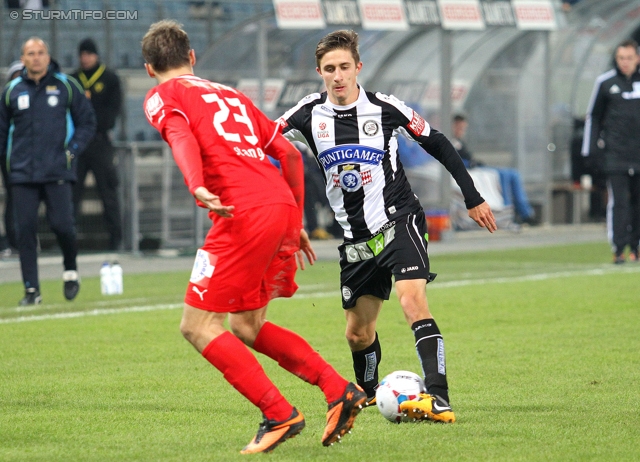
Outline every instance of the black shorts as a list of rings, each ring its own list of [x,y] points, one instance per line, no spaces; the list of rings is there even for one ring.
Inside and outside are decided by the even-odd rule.
[[[427,229],[425,216],[423,211],[409,214],[397,220],[388,223],[371,238],[359,241],[346,241],[339,245],[341,273],[340,279],[343,309],[353,308],[361,295],[372,295],[383,300],[388,300],[392,286],[391,275],[397,280],[425,279],[430,283],[437,275],[430,272],[426,237]]]

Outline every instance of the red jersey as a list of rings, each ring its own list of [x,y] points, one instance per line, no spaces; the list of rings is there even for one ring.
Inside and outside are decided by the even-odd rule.
[[[278,133],[279,125],[269,119],[243,94],[232,88],[190,75],[183,75],[169,80],[151,89],[146,96],[144,104],[145,113],[151,125],[157,129],[165,140],[171,145],[171,140],[165,129],[171,117],[184,117],[200,148],[199,152],[191,151],[180,154],[183,158],[174,155],[191,193],[200,186],[204,186],[212,193],[219,196],[222,204],[235,206],[237,212],[266,204],[284,203],[296,206],[292,192],[278,170],[269,160],[265,152]]]

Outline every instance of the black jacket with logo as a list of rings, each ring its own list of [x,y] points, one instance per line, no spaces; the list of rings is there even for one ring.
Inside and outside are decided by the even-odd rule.
[[[38,83],[27,77],[26,70],[17,78],[6,84],[0,100],[0,160],[6,163],[10,184],[37,183],[44,183],[56,181],[76,181],[76,165],[77,157],[85,148],[95,133],[96,122],[94,111],[80,86],[76,80],[60,72],[58,64],[51,60],[48,72]]]
[[[71,74],[83,87],[95,111],[97,120],[97,132],[103,134],[114,128],[116,119],[120,112],[122,104],[122,96],[120,80],[117,75],[103,64],[97,63],[93,68],[84,71],[80,69]]]
[[[584,138],[582,149],[583,156],[597,156],[602,153],[602,168],[605,173],[620,173],[627,172],[632,169],[640,173],[640,73],[638,69],[628,78],[616,68],[601,75],[597,78],[586,116]]]

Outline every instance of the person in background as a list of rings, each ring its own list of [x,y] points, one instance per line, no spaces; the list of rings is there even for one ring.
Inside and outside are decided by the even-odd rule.
[[[23,44],[21,56],[25,69],[19,77],[11,81],[4,89],[0,101],[0,162],[5,162],[7,166],[18,236],[18,248],[25,291],[25,296],[18,304],[27,305],[39,304],[42,300],[38,276],[37,253],[38,210],[41,201],[45,201],[48,222],[63,253],[63,292],[66,299],[72,300],[77,296],[80,286],[77,268],[77,242],[72,197],[72,183],[76,181],[76,168],[77,158],[82,152],[95,132],[96,123],[94,112],[82,89],[75,79],[60,72],[58,64],[50,58],[48,45],[38,37],[31,37]]]
[[[213,225],[198,252],[186,293],[180,331],[201,355],[224,375],[225,379],[262,412],[264,418],[255,437],[241,452],[245,454],[271,451],[287,439],[298,435],[306,425],[303,414],[290,404],[272,382],[247,346],[273,359],[286,370],[322,390],[328,403],[327,422],[321,443],[326,446],[340,440],[351,428],[366,399],[366,395],[359,386],[346,380],[299,335],[266,320],[267,307],[272,298],[292,296],[298,288],[295,283],[296,261],[304,269],[303,252],[312,265],[316,257],[302,223],[304,196],[303,162],[300,153],[280,133],[278,125],[269,119],[244,95],[235,89],[193,76],[195,56],[187,34],[177,22],[165,20],[152,24],[142,41],[142,52],[148,74],[159,84],[148,92],[143,106],[148,120],[171,146],[174,158],[197,204],[208,208]],[[282,173],[270,162],[269,157],[279,161]],[[224,326],[227,319],[231,332]]]
[[[593,160],[602,157],[602,169],[607,178],[608,201],[607,208],[607,224],[608,238],[612,248],[614,264],[621,264],[625,262],[625,249],[629,247],[629,260],[639,262],[640,226],[640,81],[638,43],[630,39],[622,42],[615,48],[615,67],[601,75],[596,80],[586,115],[582,153],[588,163],[594,164]]]
[[[118,175],[114,161],[114,154],[111,139],[111,131],[114,127],[122,105],[122,94],[120,80],[116,74],[101,63],[96,44],[91,38],[86,38],[79,43],[78,50],[80,68],[71,75],[82,84],[86,95],[90,100],[96,114],[97,124],[96,134],[78,160],[77,174],[78,178],[73,190],[75,211],[76,217],[80,216],[82,196],[85,186],[85,179],[88,171],[92,171],[95,178],[97,190],[103,205],[103,215],[109,235],[108,250],[119,250],[122,242],[122,224],[118,194]]]
[[[0,170],[2,177],[2,182],[5,189],[4,220],[3,218],[4,233],[0,233],[0,258],[5,258],[10,256],[18,247],[15,226],[14,212],[13,208],[11,190],[9,186],[9,179],[6,162],[0,162]],[[7,73],[7,84],[11,81],[19,76],[24,68],[22,61],[18,60],[10,64]],[[0,147],[1,152],[2,147]]]
[[[468,125],[467,118],[461,114],[456,114],[453,118],[452,133],[453,131],[452,143],[468,168],[481,167],[491,168],[497,171],[499,176],[504,202],[508,206],[513,204],[519,221],[531,225],[536,223],[535,211],[530,204],[519,171],[511,168],[495,167],[487,167],[483,162],[476,160],[464,141]]]
[[[582,156],[582,147],[584,140],[584,128],[585,122],[584,118],[574,118],[572,136],[570,142],[571,166],[571,175],[575,189],[585,187],[582,183],[583,176],[588,174],[591,179],[591,186],[586,186],[589,190],[589,218],[594,221],[599,222],[604,222],[606,218],[606,177],[602,171],[602,158],[598,155],[598,160],[594,162],[587,162],[587,159],[591,160],[595,158],[586,158]]]

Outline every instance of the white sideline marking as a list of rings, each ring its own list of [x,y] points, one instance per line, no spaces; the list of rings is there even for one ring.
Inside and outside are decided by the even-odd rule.
[[[502,284],[533,281],[539,281],[577,276],[598,276],[613,273],[640,273],[640,266],[629,266],[624,268],[612,267],[606,267],[594,268],[586,270],[566,271],[551,273],[542,273],[511,277],[504,277],[460,280],[434,284],[428,290],[487,284]],[[183,303],[147,305],[121,308],[113,308],[97,309],[86,311],[57,313],[28,316],[22,316],[15,318],[0,319],[0,324],[7,324],[34,321],[76,318],[102,315],[175,309],[183,307]],[[284,298],[279,300],[293,300],[315,298],[339,297],[339,290],[320,292],[300,293],[289,299]]]
[[[136,306],[124,308],[102,309],[96,309],[88,311],[70,312],[49,314],[28,316],[23,316],[15,318],[4,319],[0,319],[0,324],[16,323],[23,322],[44,320],[61,319],[76,318],[90,316],[95,316],[109,314],[115,314],[135,312],[144,312],[179,308],[183,306],[183,302],[179,304],[164,304],[140,306]]]

